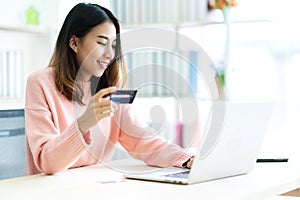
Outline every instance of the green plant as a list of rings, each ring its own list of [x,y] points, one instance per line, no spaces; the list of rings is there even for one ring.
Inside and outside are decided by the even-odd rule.
[[[216,77],[217,75],[220,81],[221,86],[224,86],[225,84],[225,69],[223,68],[217,68],[216,71]]]

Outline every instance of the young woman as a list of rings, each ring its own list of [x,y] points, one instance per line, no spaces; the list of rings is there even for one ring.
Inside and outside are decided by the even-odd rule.
[[[178,146],[170,143],[158,136],[152,131],[143,127],[143,125],[134,114],[130,105],[117,105],[106,97],[118,88],[122,88],[125,83],[126,71],[121,52],[120,29],[118,21],[108,9],[95,4],[79,3],[69,12],[59,33],[54,52],[50,61],[49,67],[31,74],[27,80],[25,113],[26,117],[26,143],[27,147],[26,170],[26,175],[39,173],[52,174],[71,168],[95,164],[106,160],[118,141],[132,157],[143,160],[146,164],[163,167],[168,166],[187,167],[191,165],[191,155]]]

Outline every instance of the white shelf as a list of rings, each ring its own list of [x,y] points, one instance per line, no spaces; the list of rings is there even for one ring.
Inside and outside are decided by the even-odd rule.
[[[193,21],[189,22],[170,22],[152,23],[146,23],[128,24],[122,25],[122,29],[132,29],[144,27],[186,27],[197,26],[201,26],[215,24],[222,24],[222,22],[210,21]]]
[[[8,98],[4,97],[0,97],[0,110],[17,109],[21,109],[25,107],[25,103],[23,98],[14,98],[12,97]]]
[[[216,21],[208,20],[206,21],[197,21],[185,22],[171,23],[165,22],[167,23],[150,23],[138,24],[122,25],[122,29],[128,30],[126,29],[144,28],[158,27],[165,28],[181,28],[196,27],[214,25],[221,25],[225,23],[221,21]],[[267,20],[235,20],[230,22],[232,24],[251,23],[260,23],[273,22],[275,21]]]
[[[8,25],[0,24],[0,31],[9,31],[25,33],[40,34],[46,34],[48,33],[47,28],[36,25]]]
[[[24,108],[24,96],[23,96],[27,78],[30,73],[37,70],[46,65],[51,54],[50,38],[49,29],[44,26],[8,24],[2,23],[0,25],[0,33],[1,37],[0,41],[1,45],[0,51],[1,55],[0,62],[1,63],[0,68],[0,110],[9,109]],[[4,74],[7,74],[4,79]]]

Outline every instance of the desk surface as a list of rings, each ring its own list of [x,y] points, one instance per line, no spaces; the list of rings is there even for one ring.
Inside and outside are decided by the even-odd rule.
[[[42,175],[37,175],[11,179],[4,180],[0,181],[0,199],[29,199],[33,200],[38,199],[99,199],[128,199],[132,200],[137,199],[147,199],[151,200],[158,199],[186,199],[189,197],[197,199],[213,200],[228,199],[232,200],[239,199],[249,199],[254,200],[264,199],[275,195],[284,193],[300,187],[300,169],[298,163],[289,162],[287,163],[258,163],[253,171],[249,174],[202,183],[191,185],[180,185],[123,179],[120,170],[115,170],[114,168],[125,170],[133,170],[150,169],[139,161],[129,159],[120,161],[114,162],[108,167],[101,165],[97,165],[73,169],[50,176]]]

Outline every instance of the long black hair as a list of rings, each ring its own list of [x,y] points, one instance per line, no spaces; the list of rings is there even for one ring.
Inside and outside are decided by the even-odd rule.
[[[116,29],[116,42],[115,57],[111,63],[100,78],[92,76],[91,83],[92,81],[92,94],[94,94],[101,89],[110,86],[115,86],[124,87],[126,80],[126,69],[122,55],[120,35],[120,26],[116,17],[106,8],[96,4],[86,3],[79,3],[72,8],[66,17],[58,36],[54,51],[48,67],[53,67],[55,83],[58,90],[68,99],[77,101],[82,104],[83,91],[80,86],[75,80],[80,67],[76,59],[76,55],[69,45],[69,42],[72,36],[80,38],[84,37],[92,28],[107,21],[111,21],[114,25]]]

